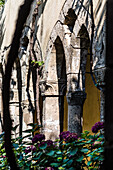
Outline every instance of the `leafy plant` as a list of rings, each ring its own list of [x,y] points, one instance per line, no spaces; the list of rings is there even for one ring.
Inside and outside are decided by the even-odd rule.
[[[79,138],[76,133],[72,133],[68,131],[64,132],[61,133],[56,141],[49,140],[45,140],[45,135],[43,134],[37,133],[33,137],[34,132],[41,127],[34,124],[29,124],[30,128],[24,131],[24,136],[22,137],[20,136],[13,139],[13,136],[12,139],[14,150],[14,151],[18,165],[22,170],[27,169],[25,170],[36,169],[47,169],[47,167],[51,167],[52,170],[58,169],[61,170],[80,170],[85,168],[94,170],[99,169],[99,167],[103,161],[104,142],[104,138],[103,133],[101,130],[103,127],[103,123],[98,122],[92,127],[92,131],[96,133],[92,134],[91,134],[87,131],[83,132]],[[0,167],[1,169],[5,169],[7,170],[9,168],[8,164],[4,147],[4,134],[3,132],[0,136]],[[13,131],[16,131],[17,126],[13,128]]]
[[[5,0],[0,0],[0,7],[4,5],[5,4]]]
[[[44,63],[43,61],[37,61],[33,60],[31,63],[33,66],[38,67],[42,66]]]

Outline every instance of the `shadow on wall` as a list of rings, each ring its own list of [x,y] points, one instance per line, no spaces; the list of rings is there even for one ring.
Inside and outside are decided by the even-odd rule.
[[[0,21],[0,49],[2,45],[2,42],[3,42],[4,36],[5,35],[6,28],[4,29],[5,18],[3,19],[3,21]],[[2,53],[5,51],[5,46]],[[0,14],[1,16],[2,14]],[[1,55],[0,57],[2,57]],[[2,23],[1,23],[2,22]]]
[[[56,65],[57,75],[58,85],[59,101],[59,112],[60,128],[60,133],[62,132],[65,127],[64,126],[64,117],[67,116],[65,111],[65,114],[64,111],[64,97],[66,94],[67,81],[66,68],[66,63],[65,56],[64,52],[63,45],[59,37],[58,36],[55,42],[56,56]],[[61,88],[64,87],[66,88]]]

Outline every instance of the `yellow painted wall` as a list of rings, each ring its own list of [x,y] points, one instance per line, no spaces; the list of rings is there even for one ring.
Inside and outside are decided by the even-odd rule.
[[[95,86],[93,82],[90,74],[86,73],[85,80],[85,87],[87,88],[85,88],[87,95],[83,108],[83,131],[86,130],[91,131],[92,126],[97,122],[100,121],[100,92]],[[86,68],[86,72],[90,72],[90,57],[88,54]]]

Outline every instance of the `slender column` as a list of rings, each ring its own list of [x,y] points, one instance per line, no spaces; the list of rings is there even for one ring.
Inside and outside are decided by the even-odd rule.
[[[100,100],[101,98],[100,103],[100,121],[103,122],[104,122],[105,112],[105,88],[103,87],[100,93]]]
[[[78,91],[70,93],[67,94],[68,108],[68,129],[70,132],[77,133],[79,136],[82,131],[82,118],[83,104],[86,98],[86,93],[82,91]]]
[[[102,68],[97,68],[97,70],[95,72],[96,79],[97,81],[97,85],[100,91],[100,121],[103,122],[104,122],[105,112],[105,79],[104,81],[106,68],[104,65]]]

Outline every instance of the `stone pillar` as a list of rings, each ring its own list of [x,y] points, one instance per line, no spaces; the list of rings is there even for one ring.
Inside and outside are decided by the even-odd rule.
[[[86,98],[86,93],[83,91],[74,91],[76,92],[69,93],[67,94],[68,108],[68,129],[70,132],[77,133],[79,136],[82,131],[82,118],[83,104]]]
[[[95,74],[97,82],[97,86],[100,91],[100,121],[103,122],[104,122],[105,112],[105,79],[104,81],[106,67],[105,66],[104,64],[103,67],[98,68],[95,70]]]
[[[105,110],[105,88],[103,87],[100,93],[100,100],[101,98],[100,105],[100,121],[103,122],[104,122]]]

